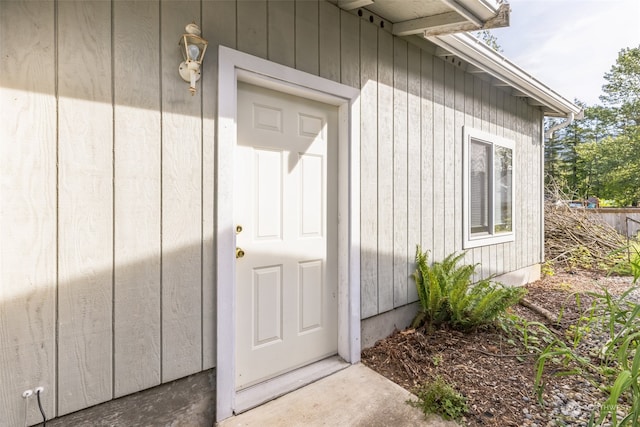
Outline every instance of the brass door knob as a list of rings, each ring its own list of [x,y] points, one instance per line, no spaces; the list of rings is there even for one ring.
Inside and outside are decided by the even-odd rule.
[[[245,253],[244,250],[238,247],[236,249],[236,258],[240,258],[244,257]]]

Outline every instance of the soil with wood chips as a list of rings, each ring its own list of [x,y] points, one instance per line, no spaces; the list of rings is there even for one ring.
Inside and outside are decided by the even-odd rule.
[[[470,426],[535,426],[556,425],[566,408],[556,408],[564,402],[556,396],[579,395],[581,399],[590,398],[594,406],[605,400],[601,392],[576,376],[555,376],[545,373],[544,405],[539,404],[534,389],[535,364],[538,354],[526,354],[519,339],[514,340],[499,327],[486,327],[466,334],[445,327],[430,332],[424,327],[399,331],[362,352],[362,360],[364,364],[410,391],[438,377],[442,378],[467,398],[469,412],[461,423]],[[605,277],[601,274],[584,271],[560,273],[528,285],[526,299],[533,305],[544,309],[556,316],[563,310],[563,321],[559,324],[552,322],[536,311],[521,305],[512,308],[513,312],[531,321],[540,321],[561,334],[589,303],[588,291],[598,291],[605,286],[612,294],[620,294],[632,285],[629,277]],[[576,418],[575,424],[568,418],[563,419],[563,425],[581,425]],[[575,293],[581,294],[581,307],[577,306]],[[589,416],[583,412],[582,418]]]

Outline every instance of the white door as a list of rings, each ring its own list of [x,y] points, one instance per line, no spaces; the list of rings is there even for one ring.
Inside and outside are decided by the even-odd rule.
[[[234,219],[236,223],[236,243],[243,256],[236,258],[236,285],[237,289],[236,318],[236,386],[239,390],[327,357],[337,353],[337,210],[337,116],[337,107],[239,82],[238,91],[236,170],[234,185]]]

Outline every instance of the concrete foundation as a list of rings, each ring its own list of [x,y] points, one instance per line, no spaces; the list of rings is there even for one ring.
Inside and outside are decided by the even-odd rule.
[[[362,320],[361,325],[361,348],[363,349],[372,347],[377,341],[387,337],[397,330],[402,330],[409,326],[419,309],[419,303],[416,302],[381,314],[373,317]]]
[[[103,427],[165,426],[180,427],[210,427],[214,425],[215,419],[215,370],[209,370],[147,390],[91,407],[47,422],[47,426],[56,427],[69,427],[80,426]]]
[[[535,281],[539,280],[541,276],[541,264],[535,264],[530,266],[523,268],[498,276],[493,280],[504,284],[508,286],[522,286]]]

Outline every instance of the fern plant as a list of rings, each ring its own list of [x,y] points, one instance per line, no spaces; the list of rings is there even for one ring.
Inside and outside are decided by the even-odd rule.
[[[524,288],[516,288],[508,287],[485,278],[472,286],[472,278],[477,265],[458,265],[464,254],[449,254],[443,261],[428,264],[428,252],[422,252],[421,247],[417,245],[416,254],[416,269],[413,275],[416,285],[421,307],[413,322],[413,328],[426,322],[430,328],[447,322],[457,329],[466,330],[492,322],[509,307],[517,303],[526,292]]]

